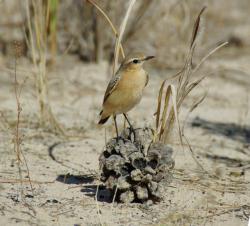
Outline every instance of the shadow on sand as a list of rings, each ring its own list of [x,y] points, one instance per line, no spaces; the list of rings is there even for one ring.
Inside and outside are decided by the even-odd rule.
[[[74,184],[78,185],[82,185],[81,192],[83,192],[86,196],[95,198],[96,197],[98,201],[103,202],[111,203],[112,202],[113,192],[110,190],[105,188],[105,186],[100,185],[98,186],[94,184],[90,184],[93,183],[95,179],[95,175],[78,175],[66,174],[64,175],[58,175],[56,179],[56,181],[58,181],[62,183],[70,185]],[[98,190],[98,194],[96,195],[96,194]]]
[[[246,144],[250,144],[250,127],[248,126],[241,126],[234,123],[230,123],[214,122],[202,119],[198,117],[197,117],[191,122],[192,127],[198,127],[203,129],[210,133],[219,134],[217,135],[222,135],[233,140],[241,142]]]
[[[63,175],[58,175],[56,179],[56,181],[57,181],[67,184],[77,184],[75,185],[83,184],[92,183],[94,180],[94,176],[90,175],[76,175],[67,174]]]

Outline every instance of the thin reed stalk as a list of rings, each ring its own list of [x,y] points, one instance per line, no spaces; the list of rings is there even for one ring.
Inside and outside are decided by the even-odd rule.
[[[88,2],[94,6],[104,17],[109,24],[116,38],[117,38],[119,34],[118,34],[117,30],[113,24],[110,18],[109,17],[94,0],[87,0],[87,2]],[[125,58],[125,55],[121,42],[119,47],[123,58]]]
[[[122,22],[119,29],[119,33],[117,38],[116,41],[114,55],[113,73],[113,75],[114,75],[117,69],[118,62],[119,56],[119,49],[121,45],[122,40],[125,30],[129,17],[129,16],[134,5],[136,1],[137,0],[130,0],[128,4],[128,7],[126,13]]]
[[[192,78],[199,68],[205,62],[208,57],[227,44],[227,42],[223,43],[215,48],[204,57],[202,59],[194,69],[192,66],[192,62],[195,49],[197,42],[197,38],[200,32],[200,27],[201,15],[205,10],[205,6],[200,12],[196,20],[194,25],[193,30],[189,51],[187,55],[185,63],[183,67],[176,75],[172,76],[172,78],[178,79],[176,85],[169,83],[167,79],[163,81],[161,86],[159,90],[158,99],[158,104],[156,114],[156,125],[155,130],[154,141],[158,141],[166,143],[170,143],[170,136],[172,133],[175,122],[177,122],[179,137],[182,145],[183,130],[180,126],[179,119],[179,113],[183,102],[189,94],[206,76],[203,76],[193,81],[192,82]],[[192,109],[195,108],[204,100],[205,96],[202,96],[192,107]],[[165,93],[165,98],[163,98],[163,93]]]
[[[48,35],[47,28],[48,30],[49,16],[49,11],[50,4],[48,0],[45,5],[42,0],[26,0],[25,4],[26,6],[27,25],[28,29],[27,41],[31,52],[31,56],[32,60],[35,70],[35,76],[37,96],[39,107],[39,111],[40,125],[44,127],[50,127],[53,131],[58,133],[62,135],[65,135],[64,131],[62,127],[58,122],[54,116],[52,112],[51,106],[49,100],[48,80],[47,75],[47,55]]]
[[[20,133],[20,121],[22,109],[20,99],[21,92],[23,87],[19,87],[19,84],[17,78],[17,58],[19,55],[19,49],[17,44],[14,46],[15,50],[15,55],[14,74],[14,89],[15,93],[16,107],[17,115],[15,127],[13,141],[14,139],[14,149],[16,156],[16,160],[18,169],[19,179],[21,187],[21,199],[24,200],[23,180],[22,168],[22,164],[24,160],[24,164],[27,171],[27,175],[30,187],[33,193],[33,187],[31,181],[30,173],[28,165],[25,156],[22,151],[21,146],[22,141],[22,137]]]

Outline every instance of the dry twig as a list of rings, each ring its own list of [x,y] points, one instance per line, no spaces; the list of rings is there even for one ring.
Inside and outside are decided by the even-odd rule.
[[[24,154],[23,153],[21,149],[22,138],[20,134],[20,118],[22,109],[21,107],[20,98],[22,87],[19,87],[19,85],[17,79],[17,75],[16,71],[17,65],[17,58],[19,55],[19,50],[17,45],[16,43],[15,50],[15,58],[14,81],[15,95],[17,111],[17,116],[15,128],[14,137],[14,149],[16,154],[17,166],[18,166],[19,178],[21,186],[21,195],[22,199],[24,198],[23,193],[24,195],[23,188],[23,179],[21,166],[22,162],[22,158],[23,158],[27,172],[28,176],[29,183],[32,191],[33,191],[33,187],[31,181],[29,168]]]

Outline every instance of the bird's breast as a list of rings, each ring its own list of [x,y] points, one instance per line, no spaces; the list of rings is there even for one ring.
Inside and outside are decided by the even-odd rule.
[[[132,71],[124,72],[124,73],[119,83],[117,88],[119,88],[123,90],[128,90],[131,92],[133,92],[134,90],[135,93],[142,92],[145,86],[147,80],[147,76],[146,72],[142,69],[143,70],[136,71]]]

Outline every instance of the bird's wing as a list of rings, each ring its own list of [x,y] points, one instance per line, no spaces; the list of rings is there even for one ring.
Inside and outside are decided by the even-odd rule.
[[[105,103],[105,102],[112,92],[116,89],[117,85],[119,82],[121,78],[121,73],[119,73],[119,71],[115,74],[116,75],[112,77],[107,87],[104,97],[103,103]]]

